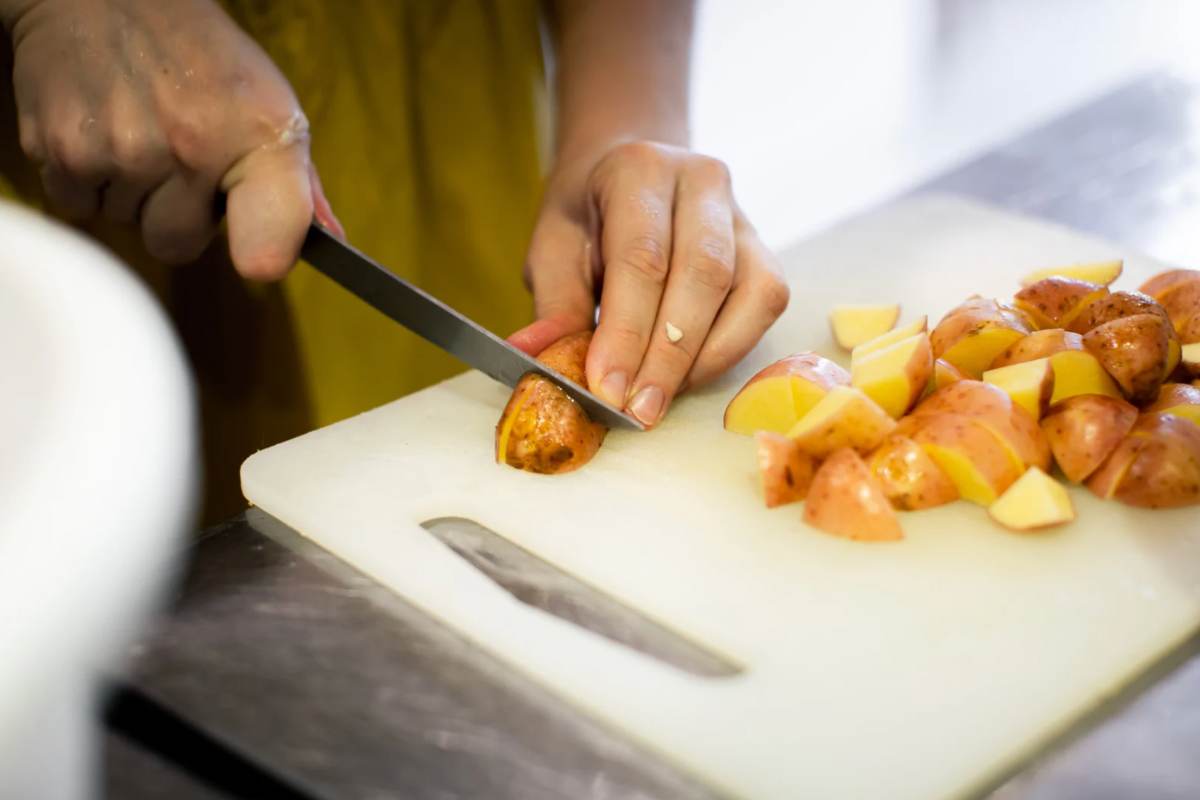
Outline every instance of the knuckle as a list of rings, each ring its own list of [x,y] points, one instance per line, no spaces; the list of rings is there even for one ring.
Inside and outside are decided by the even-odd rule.
[[[713,157],[702,155],[693,156],[691,171],[699,177],[703,182],[725,186],[729,186],[731,182],[731,174],[729,168],[725,162]]]
[[[24,155],[35,164],[40,165],[46,161],[46,149],[43,143],[42,137],[35,124],[27,119],[22,119],[19,128],[19,140],[21,149]]]
[[[773,318],[777,318],[785,312],[790,300],[790,289],[785,281],[781,277],[772,274],[762,281],[757,290],[761,307]]]
[[[727,294],[732,286],[734,271],[732,255],[727,245],[717,238],[704,238],[696,245],[693,255],[687,262],[686,273],[690,282],[722,294]]]
[[[627,320],[612,320],[604,319],[602,314],[602,319],[594,338],[604,340],[614,352],[623,353],[636,353],[636,357],[640,358],[644,350],[644,334],[638,327]]]
[[[610,160],[619,163],[627,163],[633,165],[643,165],[652,164],[665,159],[665,153],[663,147],[653,142],[642,140],[637,140],[620,144],[613,149],[610,154]]]
[[[652,235],[645,234],[635,237],[623,248],[617,260],[619,265],[631,271],[647,282],[661,285],[665,282],[669,269],[669,257],[664,243]]]
[[[159,150],[152,134],[144,126],[121,126],[112,132],[112,160],[117,169],[124,174],[140,174],[150,171],[158,160]]]
[[[74,177],[86,176],[96,172],[97,161],[86,141],[80,136],[65,132],[61,129],[57,129],[48,135],[46,143],[47,155],[61,170]]]

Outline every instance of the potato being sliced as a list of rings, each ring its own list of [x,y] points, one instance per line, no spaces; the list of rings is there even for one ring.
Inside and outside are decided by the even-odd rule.
[[[914,404],[928,385],[933,366],[932,351],[927,333],[918,333],[913,336],[870,354],[852,364],[851,375],[851,384],[873,399],[893,418],[899,418]]]
[[[912,437],[920,445],[951,481],[962,499],[984,506],[990,506],[1022,473],[999,437],[978,422],[964,415],[945,413],[931,418]]]
[[[872,305],[854,304],[854,305],[835,305],[829,316],[830,325],[835,339],[840,346],[849,350],[884,334],[893,329],[900,315],[900,306],[896,304]]]
[[[1171,328],[1168,322],[1154,314],[1140,314],[1113,320],[1097,326],[1084,335],[1083,342],[1088,351],[1093,354],[1131,402],[1139,404],[1153,400],[1162,382],[1168,360]]]
[[[1018,363],[990,370],[983,374],[983,381],[1004,390],[1017,405],[1023,408],[1036,420],[1040,419],[1047,407],[1053,392],[1054,380],[1054,371],[1050,362],[1050,357]]]
[[[988,508],[989,515],[997,522],[1013,531],[1028,531],[1046,528],[1070,522],[1075,518],[1075,510],[1065,487],[1037,467],[1031,467]]]
[[[1043,279],[1053,277],[1059,277],[1085,281],[1106,286],[1112,284],[1123,272],[1123,260],[1114,260],[1075,264],[1056,267],[1043,268],[1032,271],[1022,278],[1020,282],[1021,286],[1029,286]]]
[[[851,352],[851,366],[857,361],[872,353],[885,348],[919,333],[927,333],[927,316],[921,316],[920,318],[908,324],[901,326],[861,344],[853,348]]]
[[[919,510],[952,502],[958,498],[958,492],[954,485],[923,448],[909,437],[893,434],[871,454],[868,464],[870,471],[893,506],[903,510]]]
[[[949,312],[937,325],[930,337],[935,359],[943,359],[952,364],[967,376],[976,379],[989,367],[997,355],[1019,339],[1031,332],[1031,328],[1021,315],[991,299],[975,297]]]
[[[780,359],[750,378],[729,403],[724,414],[724,426],[726,430],[745,435],[751,435],[760,430],[786,434],[832,387],[850,384],[850,374],[839,365],[815,353],[803,352]]]
[[[845,448],[836,451],[821,465],[814,477],[803,512],[804,522],[827,533],[846,538],[863,541],[893,541],[903,539],[903,534],[896,513],[873,478],[861,457],[853,450]]]
[[[850,448],[864,454],[876,448],[894,428],[896,423],[881,407],[860,390],[850,387],[837,386],[831,389],[786,435],[795,439],[802,451],[815,458],[822,459],[843,448]]]
[[[1055,374],[1054,389],[1050,404],[1054,406],[1066,399],[1078,395],[1097,394],[1120,398],[1121,392],[1113,380],[1094,355],[1084,349],[1083,351],[1063,351],[1050,357]]]
[[[1084,481],[1103,464],[1112,452],[1130,431],[1138,418],[1138,410],[1123,399],[1100,395],[1076,395],[1051,408],[1040,424],[1056,461],[1068,480],[1077,483]]]
[[[785,504],[802,500],[807,496],[816,467],[816,461],[801,451],[794,440],[777,433],[762,431],[755,434],[759,470],[766,506],[772,508]]]
[[[1172,414],[1189,420],[1200,426],[1200,389],[1188,384],[1176,383],[1163,384],[1156,399],[1142,410],[1146,413],[1161,413]]]
[[[1071,322],[1093,303],[1108,294],[1107,288],[1099,284],[1066,278],[1053,277],[1040,280],[1020,290],[1014,297],[1014,305],[1029,314],[1037,328],[1057,328],[1070,329]]]
[[[991,364],[991,370],[1015,364],[1043,358],[1063,351],[1084,349],[1081,335],[1058,328],[1049,328],[1036,331],[1016,341],[997,356]]]

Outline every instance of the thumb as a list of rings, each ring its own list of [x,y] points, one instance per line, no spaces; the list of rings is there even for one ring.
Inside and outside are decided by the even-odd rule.
[[[554,211],[546,211],[536,226],[527,258],[526,277],[534,296],[536,321],[513,334],[509,340],[515,346],[535,355],[563,336],[593,327],[595,302],[591,239],[585,229],[562,214]]]
[[[226,214],[231,257],[238,272],[245,277],[255,280],[278,280],[285,276],[297,260],[314,212],[314,190],[310,180],[310,167],[307,145],[299,143],[282,148],[254,150],[238,161],[226,174],[222,181],[222,188],[227,194]]]
[[[314,213],[316,220],[341,239],[346,240],[345,229],[333,211],[330,203],[325,194],[321,180],[314,163],[309,162],[309,178],[313,201]]]

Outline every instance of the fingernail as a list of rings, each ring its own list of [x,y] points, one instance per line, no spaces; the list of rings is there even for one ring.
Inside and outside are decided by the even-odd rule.
[[[619,408],[625,404],[628,380],[626,373],[619,371],[614,371],[607,374],[600,383],[598,393],[603,400]]]
[[[634,416],[644,424],[649,425],[655,424],[662,414],[665,397],[661,389],[655,386],[647,386],[638,392],[630,405],[630,410]]]

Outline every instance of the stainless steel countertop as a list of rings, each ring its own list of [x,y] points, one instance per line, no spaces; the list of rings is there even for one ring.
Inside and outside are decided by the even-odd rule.
[[[196,543],[179,597],[132,653],[125,681],[141,695],[318,798],[711,798],[709,791],[561,701],[259,511],[253,511],[207,531]],[[1200,250],[1200,130],[1200,95],[1191,83],[1156,73],[1113,93],[917,189],[953,191],[1095,233],[1166,260],[1185,261]],[[1075,733],[997,791],[996,798],[1179,798],[1200,796],[1200,664],[1193,642],[1156,667],[1133,692],[1112,700],[1089,731]],[[107,785],[113,797],[225,798],[151,753],[162,733],[149,723],[131,724],[107,737]]]

